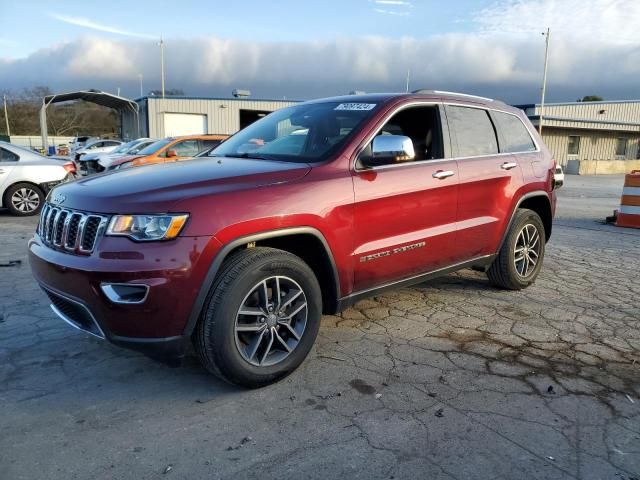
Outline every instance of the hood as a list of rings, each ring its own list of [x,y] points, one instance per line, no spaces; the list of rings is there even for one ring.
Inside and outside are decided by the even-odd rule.
[[[135,159],[143,157],[145,155],[139,155],[135,154],[133,155],[129,155],[119,156],[115,158],[111,159],[109,159],[109,164],[108,166],[113,166],[128,162]],[[102,165],[106,167],[107,165]]]
[[[124,161],[128,161],[140,157],[137,155],[130,155],[119,153],[116,154],[112,153],[102,153],[98,158],[98,163],[106,168],[111,166],[117,161],[124,159]]]
[[[115,171],[60,185],[54,189],[59,198],[65,198],[61,206],[97,213],[156,213],[169,212],[176,202],[193,197],[214,195],[230,191],[250,189],[262,186],[287,182],[303,177],[310,169],[310,165],[287,162],[233,158],[202,158],[192,160],[138,167]]]

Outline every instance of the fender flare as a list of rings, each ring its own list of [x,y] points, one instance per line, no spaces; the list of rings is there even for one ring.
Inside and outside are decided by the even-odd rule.
[[[535,191],[529,192],[520,197],[513,210],[508,223],[503,233],[502,238],[498,247],[496,254],[500,252],[508,234],[515,217],[515,215],[520,206],[525,200],[536,197],[544,197],[548,202],[551,207],[551,201],[550,201],[548,192],[541,190],[537,190]]]
[[[336,302],[340,297],[340,283],[337,269],[334,257],[330,247],[324,236],[320,231],[312,227],[306,226],[304,227],[294,227],[267,231],[240,237],[224,244],[214,258],[208,269],[207,273],[194,302],[183,335],[187,336],[191,335],[196,325],[205,304],[208,295],[222,264],[231,251],[242,245],[263,240],[287,236],[304,234],[312,235],[321,242],[330,261],[333,279],[336,292]]]

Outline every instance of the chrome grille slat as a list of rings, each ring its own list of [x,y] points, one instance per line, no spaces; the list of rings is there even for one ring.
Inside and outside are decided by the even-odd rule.
[[[37,232],[44,244],[52,248],[65,250],[70,253],[88,255],[92,253],[99,239],[103,234],[109,219],[106,215],[90,214],[66,208],[44,204]]]

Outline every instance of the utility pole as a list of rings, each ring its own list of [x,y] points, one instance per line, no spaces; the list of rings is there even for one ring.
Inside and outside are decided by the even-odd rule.
[[[548,56],[550,37],[550,28],[547,28],[546,33],[541,34],[546,37],[545,40],[545,46],[544,67],[543,80],[541,96],[541,103],[539,123],[539,134],[542,134],[543,123],[545,103],[545,98],[547,77],[548,61]]]
[[[144,96],[143,95],[143,74],[141,73],[138,74],[140,86],[140,97]]]
[[[4,111],[4,113],[6,125],[7,136],[9,136],[11,135],[10,130],[7,105],[6,95],[3,95]]]
[[[407,94],[409,92],[410,76],[410,69],[407,70],[406,83],[406,90]]]
[[[164,100],[165,96],[165,83],[164,62],[164,43],[161,36],[159,44],[161,56],[161,87],[162,97]]]

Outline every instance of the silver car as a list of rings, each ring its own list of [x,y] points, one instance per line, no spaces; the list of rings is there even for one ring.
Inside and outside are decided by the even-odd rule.
[[[7,208],[10,213],[19,216],[37,215],[41,209],[48,191],[56,185],[75,178],[76,167],[74,163],[68,160],[45,157],[35,152],[0,140],[0,208]]]

